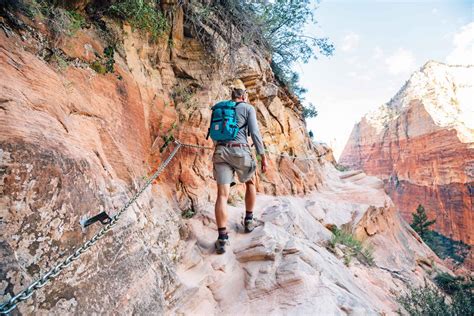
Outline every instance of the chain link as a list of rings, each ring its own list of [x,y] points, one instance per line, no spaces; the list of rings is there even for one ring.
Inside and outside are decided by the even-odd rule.
[[[87,251],[109,231],[115,226],[117,222],[125,211],[129,208],[148,187],[163,171],[171,161],[181,147],[182,145],[179,141],[175,141],[176,146],[165,161],[160,166],[157,170],[146,182],[136,194],[114,215],[109,223],[101,228],[93,237],[76,250],[64,260],[55,266],[33,283],[8,301],[0,305],[0,314],[7,314],[17,307],[17,304],[28,299],[33,295],[35,291],[45,286],[49,282],[60,274],[64,269],[68,267],[84,253]]]
[[[52,268],[45,274],[22,291],[8,301],[0,305],[0,314],[7,314],[17,307],[17,304],[28,299],[33,295],[35,291],[43,287],[60,274],[64,269],[69,267],[75,261],[80,258],[81,255],[87,251],[108,232],[115,226],[122,215],[138,198],[148,187],[163,171],[168,165],[181,147],[209,150],[213,150],[214,147],[182,143],[176,140],[174,142],[176,146],[165,161],[160,166],[156,171],[145,183],[137,193],[114,215],[109,223],[104,226],[89,240],[76,250],[64,260]],[[317,159],[327,154],[327,152],[316,157],[299,157],[280,153],[276,153],[266,150],[267,153],[288,158],[306,160],[312,160]]]
[[[299,160],[316,160],[326,155],[329,151],[327,151],[322,154],[318,155],[314,157],[304,157],[286,154],[287,153],[277,153],[267,150],[264,151],[269,154],[274,155],[281,157]]]

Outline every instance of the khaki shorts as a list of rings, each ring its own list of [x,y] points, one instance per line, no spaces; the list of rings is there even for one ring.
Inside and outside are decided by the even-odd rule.
[[[213,158],[214,167],[213,170],[214,177],[218,184],[229,184],[233,182],[234,172],[236,173],[240,182],[244,183],[252,179],[255,173],[256,167],[256,163],[251,154],[250,148],[246,147],[233,147],[217,146],[214,153]]]

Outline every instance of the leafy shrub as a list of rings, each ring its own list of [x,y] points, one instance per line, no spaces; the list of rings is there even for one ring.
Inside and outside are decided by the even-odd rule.
[[[85,26],[86,22],[84,17],[79,13],[75,11],[66,11],[66,13],[69,18],[69,22],[68,33],[69,35],[73,35],[80,29]]]
[[[105,55],[101,56],[98,54],[96,54],[97,60],[94,61],[90,63],[90,67],[98,73],[100,74],[113,73],[114,71],[114,63],[115,65],[114,54],[115,48],[112,46],[107,46],[104,50],[104,54]]]
[[[474,283],[471,277],[454,276],[448,273],[438,273],[434,279],[435,282],[440,289],[447,294],[452,295],[457,293],[461,291],[470,291],[474,290]]]
[[[344,230],[335,227],[332,229],[333,235],[329,242],[329,246],[334,249],[338,243],[347,247],[344,258],[344,262],[347,266],[350,262],[352,257],[356,257],[359,261],[366,264],[370,266],[374,265],[373,251],[372,247],[365,246],[350,233]]]
[[[410,288],[408,293],[404,295],[398,297],[397,300],[400,304],[410,315],[414,316],[437,315],[450,315],[451,309],[447,302],[446,303],[446,298],[440,291],[433,287],[429,286],[426,286],[418,288]]]
[[[304,118],[313,118],[317,116],[318,114],[318,113],[315,107],[312,103],[308,103],[310,104],[307,106],[303,106],[303,113],[302,113]]]
[[[442,234],[435,231],[428,231],[423,239],[426,244],[435,252],[437,256],[443,259],[450,258],[455,262],[459,264],[462,264],[467,256],[468,256],[472,246],[466,244],[461,241],[457,241],[450,238]]]
[[[157,9],[155,1],[147,0],[120,0],[110,6],[109,11],[112,15],[129,22],[132,27],[138,29],[143,30],[148,32],[155,38],[161,35],[170,28],[169,27],[168,23],[162,12]]]
[[[398,297],[398,301],[410,315],[418,316],[425,315],[461,316],[474,314],[474,303],[473,282],[471,278],[456,277],[442,272],[435,277],[435,282],[443,292],[431,286],[426,286],[418,288],[410,288],[409,293]],[[449,300],[446,294],[451,295]]]

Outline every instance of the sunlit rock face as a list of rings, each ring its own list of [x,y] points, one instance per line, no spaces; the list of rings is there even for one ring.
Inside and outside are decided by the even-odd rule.
[[[340,163],[380,177],[384,179],[386,190],[406,220],[411,220],[411,214],[415,211],[418,204],[424,205],[430,218],[436,219],[435,229],[445,235],[472,245],[474,241],[474,214],[473,210],[474,170],[474,91],[473,86],[474,66],[466,66],[448,65],[430,61],[413,74],[404,86],[390,102],[382,106],[376,111],[367,115],[355,126],[340,159]]]
[[[319,190],[303,197],[259,196],[255,213],[260,224],[251,234],[244,234],[242,225],[243,203],[230,207],[230,246],[224,255],[216,255],[213,250],[216,235],[212,210],[201,213],[186,222],[190,232],[186,242],[186,249],[178,266],[178,278],[183,281],[173,296],[180,303],[170,310],[174,313],[209,314],[283,315],[287,314],[336,315],[346,314],[365,315],[395,314],[399,308],[395,297],[406,290],[407,286],[421,286],[428,271],[436,267],[442,267],[438,258],[418,239],[416,234],[401,217],[384,191],[382,181],[361,172],[340,173],[328,165],[325,169],[325,186]],[[354,257],[348,264],[344,259],[345,246],[337,245],[335,249],[328,247],[332,234],[328,227],[344,227],[373,249],[374,265],[370,266]]]
[[[268,174],[256,177],[260,194],[257,215],[261,217],[261,226],[251,234],[243,236],[237,223],[243,211],[242,184],[232,188],[231,202],[239,208],[231,208],[230,230],[235,243],[226,256],[218,257],[213,253],[215,184],[212,178],[211,151],[185,148],[180,150],[163,173],[124,214],[115,228],[52,283],[18,306],[18,312],[26,314],[155,314],[209,310],[213,313],[239,311],[242,302],[261,300],[247,312],[323,312],[367,314],[396,310],[395,291],[405,290],[408,283],[422,284],[424,276],[435,268],[443,269],[438,259],[397,215],[390,200],[383,192],[383,182],[362,173],[341,174],[333,167],[334,159],[329,148],[310,142],[301,113],[301,106],[293,95],[276,81],[270,67],[268,54],[245,46],[235,49],[231,68],[224,39],[215,38],[218,55],[211,59],[203,45],[186,31],[185,14],[175,1],[167,1],[164,9],[172,29],[161,38],[153,39],[129,26],[101,17],[99,25],[92,23],[72,34],[53,32],[45,21],[9,16],[0,32],[0,206],[0,298],[2,302],[20,291],[96,233],[100,223],[83,230],[78,222],[102,211],[114,215],[144,183],[171,152],[173,138],[185,143],[213,146],[205,139],[211,113],[210,106],[217,100],[228,98],[228,83],[236,76],[245,82],[256,110],[266,148],[273,153],[283,153],[314,160],[288,158],[269,154],[270,164]],[[326,245],[334,225],[343,226],[374,247],[375,267],[368,268],[354,260],[347,268],[341,256],[328,251]],[[100,73],[91,69],[107,60],[104,49],[115,45],[113,72]],[[242,299],[231,300],[220,289],[226,277],[236,289],[245,289]],[[69,4],[79,11],[91,1],[74,1]],[[228,21],[214,21],[226,30]],[[196,215],[191,219],[183,218],[182,213]],[[198,296],[210,300],[195,302]]]
[[[91,23],[69,35],[67,30],[52,29],[61,24],[59,20],[49,24],[40,18],[33,21],[24,16],[10,16],[0,34],[0,156],[1,174],[0,224],[1,228],[0,293],[2,301],[25,287],[47,269],[97,232],[99,223],[83,231],[78,221],[105,211],[114,215],[169,155],[173,142],[166,147],[166,139],[171,137],[185,143],[213,146],[206,136],[213,103],[229,97],[228,85],[233,78],[240,78],[247,86],[252,104],[256,107],[262,134],[267,148],[273,152],[309,157],[322,156],[310,162],[270,156],[269,172],[264,176],[259,175],[258,190],[270,194],[304,194],[317,188],[322,182],[321,161],[333,158],[329,150],[309,140],[298,100],[276,81],[270,67],[268,55],[245,46],[235,49],[231,69],[224,40],[216,37],[217,56],[211,56],[198,40],[185,31],[184,12],[176,3],[167,2],[166,15],[171,26],[169,32],[158,39],[103,17],[99,24]],[[59,280],[19,307],[21,312],[96,312],[153,313],[163,311],[170,302],[165,298],[176,286],[175,267],[181,249],[182,211],[200,212],[209,210],[215,194],[215,184],[212,177],[211,150],[181,149],[161,176],[124,215],[118,227],[90,253],[84,254],[75,269],[66,271]],[[107,60],[104,49],[115,46],[113,73],[101,73],[100,64]],[[77,1],[69,4],[80,11],[89,1]],[[58,19],[67,16],[59,11]],[[240,195],[245,189],[238,185]]]

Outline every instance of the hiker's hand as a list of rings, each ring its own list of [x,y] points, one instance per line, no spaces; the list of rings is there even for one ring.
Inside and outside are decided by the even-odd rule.
[[[262,155],[261,158],[261,163],[262,173],[266,173],[267,169],[267,163],[265,155]]]

